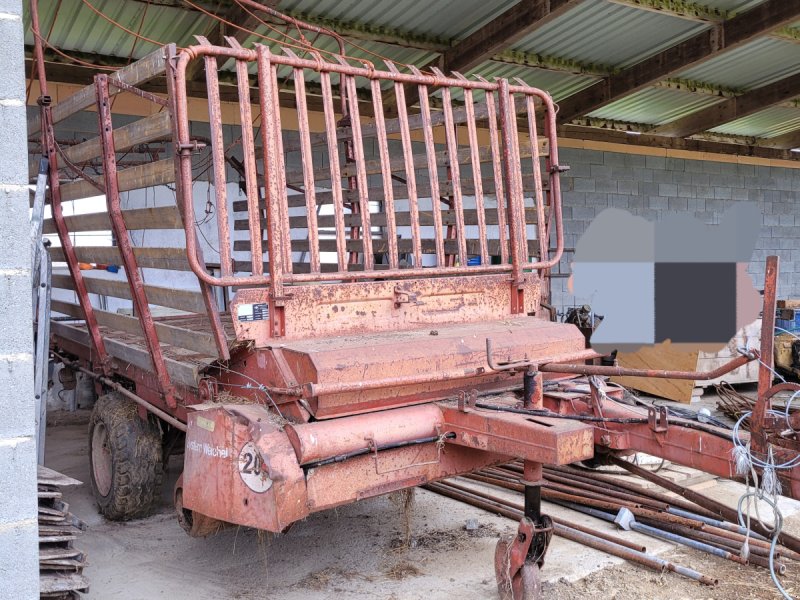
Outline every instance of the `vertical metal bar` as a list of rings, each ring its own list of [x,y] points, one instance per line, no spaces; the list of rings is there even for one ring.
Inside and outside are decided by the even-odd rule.
[[[418,85],[419,99],[422,117],[422,128],[425,145],[430,187],[430,193],[434,226],[436,260],[438,267],[445,266],[444,243],[443,238],[440,193],[436,152],[431,122],[431,115],[427,87],[426,85]]]
[[[229,229],[226,185],[227,181],[222,125],[221,105],[219,101],[219,87],[216,57],[208,55],[205,59],[206,80],[208,92],[208,104],[211,148],[212,152],[216,210],[219,240],[220,269],[223,277],[232,275],[231,247]]]
[[[512,264],[513,284],[518,285],[522,280],[522,262],[521,249],[519,243],[519,220],[518,209],[521,193],[514,170],[518,167],[515,163],[514,138],[512,131],[516,129],[516,121],[513,106],[509,105],[510,97],[507,80],[499,78],[499,114],[501,126],[500,130],[502,141],[502,167],[504,183],[506,192],[509,222],[509,236]],[[519,307],[515,296],[512,300],[512,312],[518,312]]]
[[[159,389],[168,406],[175,408],[177,403],[155,327],[146,296],[145,288],[129,236],[120,205],[117,169],[110,104],[107,75],[96,75],[95,82],[100,138],[103,150],[103,172],[105,184],[105,193],[111,227],[118,245],[121,258],[130,290],[135,313],[138,317],[149,353],[150,353]]]
[[[49,182],[52,217],[74,286],[77,298],[82,310],[90,338],[102,371],[107,375],[111,374],[111,360],[106,350],[83,277],[64,217],[61,198],[57,154],[50,105],[42,105],[41,118],[43,133],[42,141],[49,161]]]
[[[479,235],[481,265],[489,264],[485,208],[483,193],[480,157],[472,90],[465,88],[464,93],[469,144],[471,155],[471,162],[473,177]]]
[[[507,98],[508,102],[508,123],[509,127],[508,134],[511,142],[512,160],[510,174],[514,181],[514,190],[516,190],[516,221],[519,235],[518,244],[520,251],[520,259],[523,266],[529,262],[527,239],[527,224],[525,218],[525,197],[522,176],[522,166],[517,121],[517,113],[514,93],[509,91]]]
[[[486,89],[485,98],[487,106],[488,120],[495,192],[497,207],[501,264],[507,264],[508,258],[507,223],[505,189],[503,182],[504,177],[502,169],[496,110],[493,91]]]
[[[537,216],[537,227],[539,247],[539,261],[543,261],[547,260],[549,242],[548,230],[544,208],[544,199],[537,131],[535,107],[535,101],[533,95],[526,95],[526,103],[530,141],[530,148],[532,160],[534,183],[534,198]]]
[[[362,246],[364,255],[363,262],[365,270],[372,270],[374,266],[374,258],[372,248],[370,212],[368,193],[368,184],[366,176],[366,170],[357,93],[356,92],[355,76],[345,76],[349,106],[350,119],[353,137],[353,146],[356,170],[356,179],[362,226]]]
[[[52,265],[41,236],[35,240],[41,248],[42,253],[39,262],[37,304],[33,306],[36,317],[36,332],[34,384],[36,406],[38,463],[43,465],[45,460],[46,421],[47,409],[48,370],[50,339],[50,333]]]
[[[337,132],[330,73],[322,70],[320,73],[327,144],[331,177],[331,185],[334,215],[338,270],[342,272],[347,271],[346,236],[345,230],[343,196],[339,158]]]
[[[288,228],[284,226],[282,205],[286,202],[286,188],[281,179],[283,156],[278,139],[281,134],[279,117],[275,115],[276,97],[278,93],[274,67],[271,62],[269,48],[263,45],[257,45],[257,64],[259,87],[259,99],[262,118],[262,143],[264,159],[264,182],[268,229],[267,239],[269,256],[269,268],[271,281],[269,311],[271,334],[276,337],[284,336],[285,330],[284,312],[282,301],[284,294],[284,264],[285,258],[284,245],[289,245]]]
[[[397,269],[399,265],[396,220],[390,159],[381,92],[380,81],[373,78],[370,82],[373,104],[374,120],[381,164],[381,171],[384,193],[384,200],[383,205],[386,216],[386,228],[390,269]]]
[[[395,82],[394,87],[403,154],[406,181],[407,185],[411,230],[413,256],[415,268],[421,268],[422,264],[421,239],[420,233],[416,175],[414,167],[412,146],[408,115],[405,98],[405,93],[402,83]],[[387,62],[387,66],[394,74],[399,72],[393,63]]]
[[[236,60],[236,67],[242,137],[241,138],[244,165],[245,169],[245,185],[248,207],[248,216],[251,247],[251,269],[254,276],[263,275],[263,262],[261,225],[258,188],[252,113],[250,97],[248,62],[243,60]],[[241,47],[234,38],[227,37],[228,42],[234,47]]]
[[[760,364],[759,368],[757,400],[751,420],[751,433],[754,450],[758,452],[765,452],[768,445],[764,425],[767,412],[772,407],[771,398],[767,398],[767,392],[772,385],[773,376],[774,348],[774,335],[776,304],[776,293],[779,268],[779,256],[768,256],[766,263],[761,331]]]
[[[295,94],[303,171],[306,204],[309,252],[310,262],[310,272],[315,273],[320,272],[319,234],[318,229],[313,159],[313,154],[311,148],[307,106],[306,102],[304,74],[302,68],[293,68],[294,78]]]
[[[461,187],[460,167],[458,160],[458,144],[457,140],[451,100],[451,88],[445,85],[442,89],[445,134],[452,185],[453,195],[453,207],[455,214],[456,231],[459,263],[463,265],[467,265],[466,238],[463,202]]]
[[[191,160],[192,162],[191,148],[179,148],[174,155],[176,178],[176,203],[183,222],[187,241],[187,259],[191,265],[192,261],[205,266],[201,247],[195,243],[190,249],[191,236],[195,234],[192,203]],[[185,79],[181,78],[177,68],[178,58],[176,44],[170,44],[164,47],[168,104],[171,120],[173,143],[179,144],[181,139],[189,140],[188,123],[188,107],[186,101],[185,88],[178,92],[178,86],[185,85]],[[209,284],[198,276],[198,281],[216,346],[221,359],[230,360],[230,353],[226,335],[222,325],[217,302]],[[219,89],[209,91],[218,99]],[[187,204],[192,212],[186,213]],[[183,101],[178,101],[180,95]]]
[[[269,79],[269,84],[271,88],[271,95],[273,106],[272,113],[274,133],[275,152],[272,165],[273,169],[272,176],[276,178],[279,188],[279,196],[275,198],[279,212],[279,224],[282,242],[281,249],[283,253],[283,273],[291,274],[293,270],[288,204],[281,119],[281,111],[279,95],[279,87],[277,78],[278,64],[271,64],[271,73]]]

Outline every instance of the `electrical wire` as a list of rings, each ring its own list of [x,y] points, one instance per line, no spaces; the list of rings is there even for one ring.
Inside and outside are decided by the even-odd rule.
[[[119,23],[110,17],[106,15],[100,10],[98,9],[87,0],[81,0],[83,4],[92,10],[96,14],[116,27],[141,40],[155,45],[160,47],[166,45],[163,43],[144,36],[129,29]]]

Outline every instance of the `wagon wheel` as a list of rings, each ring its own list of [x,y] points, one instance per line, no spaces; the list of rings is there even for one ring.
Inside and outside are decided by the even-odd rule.
[[[152,417],[146,420],[140,418],[136,404],[115,393],[101,396],[96,403],[89,422],[89,453],[92,490],[100,511],[106,518],[113,520],[125,520],[147,516],[159,500],[163,473],[163,457],[160,426]]]
[[[499,595],[502,600],[542,600],[539,566],[526,558],[528,548],[531,542],[532,524],[529,531],[524,518],[520,525],[520,530],[517,534],[503,536],[498,541],[495,552],[495,569]]]

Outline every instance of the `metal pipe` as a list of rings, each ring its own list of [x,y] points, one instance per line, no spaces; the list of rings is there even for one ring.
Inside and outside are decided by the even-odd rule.
[[[750,355],[742,355],[731,360],[716,369],[709,371],[684,371],[649,369],[635,369],[629,368],[597,365],[557,364],[540,364],[538,368],[544,372],[564,373],[588,375],[640,377],[669,379],[692,380],[709,380],[718,378],[754,360],[758,360],[760,355],[755,351],[751,351]]]
[[[628,526],[631,530],[648,535],[676,543],[742,564],[747,564],[746,560],[740,556],[735,555],[730,552],[693,539],[660,529],[656,527],[635,521],[632,521]],[[602,511],[592,509],[570,502],[558,502],[572,509],[610,522],[615,523],[615,515],[609,514]]]
[[[53,354],[70,369],[77,370],[91,377],[109,387],[143,407],[158,417],[181,431],[186,432],[187,428],[186,424],[178,420],[154,405],[145,400],[118,383],[104,376],[83,367],[78,363],[70,360],[58,353],[54,351]]]
[[[562,518],[550,516],[551,520],[555,523],[574,529],[629,548],[638,551],[645,552],[647,547],[617,537],[601,531],[597,531],[588,527],[573,523]],[[519,511],[524,515],[524,508],[521,504],[502,498],[491,496],[490,494],[459,485],[451,480],[438,482],[438,484],[453,488],[465,493],[481,497],[486,500],[498,503]]]
[[[632,473],[660,486],[689,500],[731,522],[738,523],[738,514],[736,510],[703,495],[635,465],[611,455],[608,456],[612,463],[625,469]],[[778,542],[795,552],[800,552],[800,539],[781,530]],[[762,535],[769,537],[772,533],[756,519],[751,522],[752,528]]]
[[[567,539],[650,568],[660,572],[671,571],[708,585],[713,586],[717,584],[718,580],[704,575],[694,570],[651,555],[628,548],[617,543],[602,539],[595,535],[585,533],[575,529],[554,523],[554,533],[560,537]],[[432,483],[422,487],[439,494],[506,517],[516,521],[523,517],[522,511],[518,511],[490,501],[483,501],[479,498],[450,489],[440,484]]]
[[[692,512],[696,515],[703,515],[707,517],[716,516],[713,512],[693,504],[680,497],[670,497],[662,493],[620,480],[594,472],[582,472],[570,466],[545,466],[546,471],[567,475],[574,478],[591,482],[597,485],[607,486],[611,489],[619,489],[628,491],[635,494],[641,494],[667,504],[674,508],[680,508]],[[504,465],[509,469],[516,465]]]

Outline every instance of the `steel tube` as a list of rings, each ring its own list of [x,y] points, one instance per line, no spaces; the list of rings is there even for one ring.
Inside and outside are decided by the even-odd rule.
[[[459,264],[467,265],[467,258],[463,200],[461,188],[461,178],[458,157],[458,149],[451,97],[451,87],[445,87],[441,90],[443,107],[445,135],[449,164],[450,176],[452,183],[452,191],[453,209],[455,213],[455,229],[457,240],[458,256]]]
[[[386,237],[388,245],[389,263],[389,269],[399,269],[399,257],[393,187],[387,136],[380,82],[374,79],[370,81],[373,104],[374,122],[381,165],[381,174],[384,194],[383,201],[383,206],[386,217]],[[336,136],[335,130],[332,136]]]
[[[79,365],[77,362],[73,362],[57,352],[52,352],[63,363],[71,369],[80,371],[135,402],[174,427],[186,433],[187,429],[186,424],[180,421],[154,405],[145,400],[118,383],[102,375],[96,373]]]
[[[648,369],[636,369],[620,367],[593,365],[559,364],[539,364],[539,370],[546,372],[564,373],[588,375],[640,377],[688,380],[709,380],[717,378],[734,370],[754,360],[759,360],[757,355],[753,357],[745,356],[736,357],[718,368],[711,371],[684,371]]]
[[[550,515],[551,520],[555,523],[571,528],[626,547],[638,551],[645,552],[646,548],[641,545],[589,527],[580,525],[561,518]],[[436,482],[440,485],[458,490],[466,494],[472,495],[503,505],[520,512],[520,519],[524,514],[524,507],[520,504],[503,498],[495,497],[487,493],[460,485],[450,480]]]
[[[736,510],[685,487],[611,455],[609,455],[611,462],[637,475],[687,499],[731,522],[738,523],[738,514]],[[795,552],[800,552],[800,538],[781,531],[778,542]],[[755,519],[751,523],[752,528],[761,534],[769,537],[772,533]]]
[[[303,184],[306,203],[306,212],[309,252],[309,265],[311,273],[320,273],[319,230],[317,220],[317,204],[315,192],[314,165],[310,137],[310,133],[306,100],[306,92],[303,68],[296,68],[292,70],[294,74],[295,97],[298,121],[298,130],[300,138],[301,156],[304,182]]]
[[[210,142],[212,155],[219,244],[220,268],[223,277],[233,276],[232,267],[226,182],[227,183],[222,124],[221,105],[219,101],[219,88],[216,56],[208,55],[205,59],[206,83],[208,95],[208,104],[210,135]]]
[[[436,263],[438,267],[446,267],[444,248],[438,169],[436,159],[436,150],[434,142],[427,86],[419,85],[418,91],[422,121],[422,127],[431,193],[431,203],[434,228]]]
[[[347,260],[344,215],[343,192],[342,188],[335,114],[330,73],[323,71],[319,74],[322,93],[327,145],[331,180],[332,201],[334,212],[335,231],[337,252],[337,263],[339,271],[347,271]]]
[[[483,194],[481,166],[474,106],[473,91],[469,89],[464,89],[464,101],[466,113],[466,120],[470,150],[470,154],[474,188],[474,194],[476,205],[480,246],[481,265],[489,264],[489,258],[487,240],[485,206]]]
[[[560,537],[573,541],[661,572],[666,571],[671,571],[712,586],[717,584],[717,580],[706,576],[694,570],[667,561],[646,553],[633,550],[617,543],[602,539],[594,534],[590,534],[558,524],[554,522],[554,533]],[[522,511],[509,508],[499,503],[485,500],[455,490],[449,489],[444,485],[433,483],[422,487],[441,495],[470,504],[478,508],[505,516],[513,520],[520,520],[523,515]]]
[[[148,302],[143,279],[137,261],[123,215],[120,202],[116,156],[107,75],[95,75],[96,102],[101,145],[103,152],[102,158],[105,187],[105,195],[109,219],[119,250],[130,292],[135,314],[138,319],[146,345],[150,355],[159,391],[170,408],[175,408],[177,403],[155,325]]]
[[[776,304],[776,293],[779,262],[779,256],[768,256],[766,264],[761,332],[761,358],[758,377],[758,390],[756,404],[750,419],[751,442],[755,452],[766,453],[768,447],[767,436],[764,425],[767,413],[772,407],[771,397],[768,393],[773,381],[774,345],[774,335]]]
[[[356,180],[359,202],[359,208],[362,224],[360,235],[362,239],[363,249],[363,263],[365,271],[373,270],[374,264],[374,258],[372,248],[372,239],[369,202],[363,142],[355,77],[346,77],[346,85],[349,104],[349,114],[353,137],[352,144],[356,166]]]
[[[300,424],[287,424],[285,430],[301,465],[318,461],[375,446],[382,446],[417,439],[440,435],[443,419],[441,411],[435,404],[420,405],[336,419]]]

